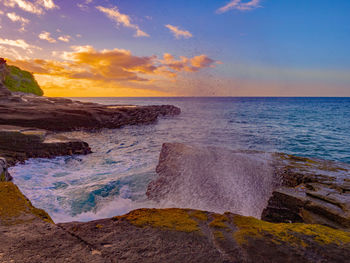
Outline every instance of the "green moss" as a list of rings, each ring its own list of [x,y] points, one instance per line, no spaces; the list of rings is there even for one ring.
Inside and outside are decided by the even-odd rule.
[[[5,77],[5,81],[4,83],[7,88],[12,91],[16,92],[18,91],[28,93],[32,93],[41,96],[43,95],[43,92],[34,77],[30,72],[22,70],[19,68],[15,66],[7,66],[9,71],[9,74]]]
[[[267,236],[271,237],[271,241],[276,244],[288,243],[292,246],[301,246],[306,247],[308,242],[317,242],[321,245],[333,244],[340,245],[350,243],[350,233],[330,228],[325,226],[308,224],[295,223],[291,224],[281,223],[277,224],[267,222],[250,217],[246,217],[235,215],[233,219],[234,224],[239,228],[234,234],[235,239],[240,244],[247,244],[250,239],[262,239]]]
[[[47,222],[54,223],[50,217],[44,210],[35,208],[31,203],[20,191],[17,186],[10,182],[0,182],[0,219],[1,223],[10,225],[15,224],[31,221],[37,217]]]
[[[113,219],[118,220],[126,220],[130,223],[137,226],[142,227],[147,227],[147,226],[169,230],[172,230],[186,232],[192,232],[201,231],[197,222],[191,215],[192,210],[172,208],[173,209],[141,209],[135,210],[125,215],[116,217]]]
[[[6,181],[5,172],[6,171],[3,171],[0,176],[0,182],[5,182]]]

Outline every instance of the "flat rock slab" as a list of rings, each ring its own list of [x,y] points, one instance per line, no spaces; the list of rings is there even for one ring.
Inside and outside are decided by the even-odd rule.
[[[266,153],[254,151],[236,151],[215,147],[206,147],[180,144],[176,143],[165,143],[162,148],[157,169],[158,177],[149,184],[147,192],[148,198],[157,201],[163,206],[188,207],[217,212],[230,211],[248,216],[252,216],[272,222],[300,222],[326,225],[334,228],[345,229],[350,229],[350,165],[342,163],[277,153]]]
[[[4,240],[0,248],[0,259],[4,262],[12,260],[16,262],[122,262],[126,263],[141,262],[197,262],[202,263],[227,262],[346,262],[350,255],[350,234],[319,225],[291,224],[276,224],[265,222],[252,218],[239,216],[231,213],[219,214],[187,209],[142,209],[133,211],[127,215],[118,217],[84,223],[68,223],[55,225],[44,222],[34,221],[29,224],[23,224],[6,227],[0,226],[0,233]]]
[[[12,125],[24,127],[34,127],[54,131],[70,131],[80,129],[93,130],[105,128],[119,128],[126,125],[147,124],[155,122],[159,116],[169,115],[172,116],[180,114],[180,109],[174,106],[169,105],[153,106],[142,106],[102,105],[94,103],[85,103],[63,98],[56,98],[44,97],[20,93],[8,93],[5,89],[0,87],[0,125]]]
[[[87,143],[80,140],[72,139],[59,135],[53,133],[46,130],[34,128],[5,125],[0,125],[0,155],[6,158],[10,165],[12,165],[19,161],[23,162],[27,159],[36,157],[47,158],[64,155],[81,154],[87,154],[92,151]]]

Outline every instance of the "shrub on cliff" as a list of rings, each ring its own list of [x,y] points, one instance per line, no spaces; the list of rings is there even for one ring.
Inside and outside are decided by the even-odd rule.
[[[10,90],[14,92],[19,92],[32,93],[36,95],[42,96],[43,92],[34,77],[30,72],[22,70],[19,68],[15,66],[7,66],[9,72],[5,77],[4,85]]]

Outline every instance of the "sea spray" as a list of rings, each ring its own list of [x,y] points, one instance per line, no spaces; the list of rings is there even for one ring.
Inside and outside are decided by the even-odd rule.
[[[191,208],[217,212],[221,213],[228,211],[247,216],[252,216],[259,218],[268,201],[277,182],[275,178],[271,161],[271,155],[267,153],[263,153],[247,151],[233,151],[222,148],[212,147],[206,147],[188,146],[181,144],[164,144],[158,168],[159,178],[150,184],[147,193],[150,199],[158,201],[161,207],[172,207]]]

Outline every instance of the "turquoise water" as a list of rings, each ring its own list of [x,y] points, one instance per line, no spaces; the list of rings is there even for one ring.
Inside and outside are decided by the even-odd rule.
[[[155,124],[143,126],[130,126],[114,130],[104,130],[95,133],[77,132],[66,133],[65,135],[87,141],[95,153],[85,156],[63,157],[48,160],[44,159],[29,160],[25,165],[20,165],[10,169],[16,183],[25,194],[36,206],[44,209],[58,222],[74,220],[89,220],[122,214],[138,207],[155,207],[154,203],[147,201],[145,195],[147,184],[156,176],[155,169],[162,143],[167,142],[177,142],[224,147],[234,149],[252,149],[271,152],[282,152],[350,163],[350,98],[81,98],[80,100],[97,102],[107,104],[128,104],[147,105],[171,104],[181,107],[182,115],[162,118]]]

